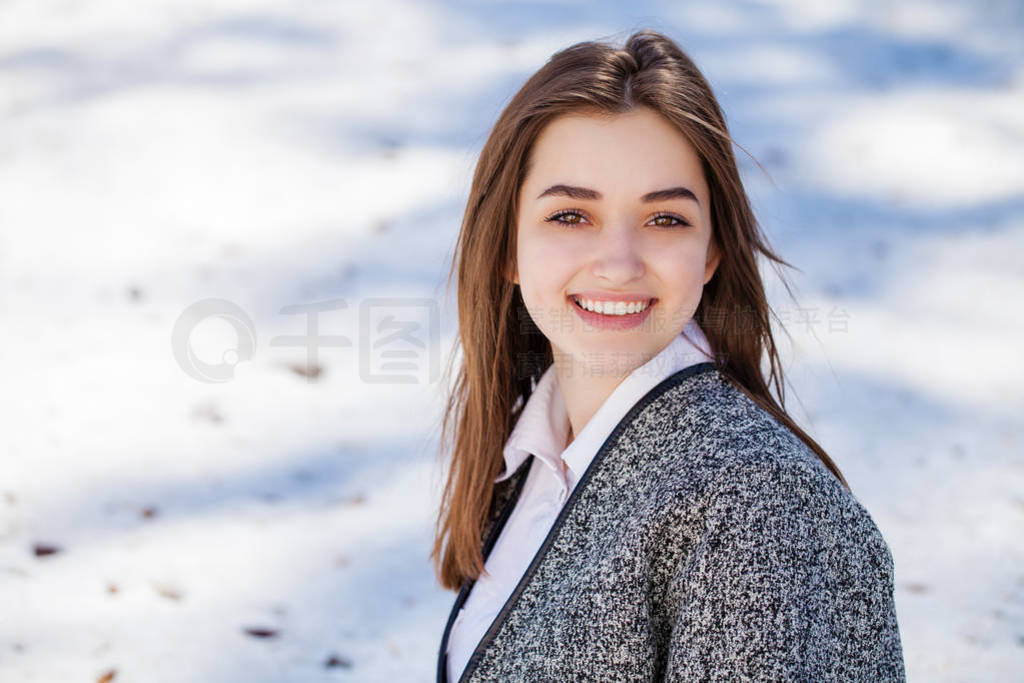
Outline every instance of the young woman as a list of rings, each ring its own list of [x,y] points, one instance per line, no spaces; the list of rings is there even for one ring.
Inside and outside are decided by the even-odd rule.
[[[437,673],[439,681],[530,680],[904,680],[904,665],[893,600],[893,562],[886,542],[825,451],[786,415],[782,375],[757,257],[788,265],[771,251],[757,225],[740,180],[723,115],[705,78],[674,42],[657,32],[640,31],[621,47],[584,42],[556,53],[521,89],[502,112],[479,158],[455,256],[462,360],[444,416],[442,444],[452,454],[432,553],[441,585],[459,592],[442,636]]]

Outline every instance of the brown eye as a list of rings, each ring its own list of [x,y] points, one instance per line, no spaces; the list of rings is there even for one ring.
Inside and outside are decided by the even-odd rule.
[[[658,221],[664,220],[669,221],[676,221],[674,222],[663,222],[657,224],[661,227],[666,227],[689,226],[690,224],[680,217],[670,214],[658,214],[651,220]]]
[[[564,226],[578,225],[584,219],[583,214],[576,210],[565,210],[552,215],[544,219],[547,222],[552,222]],[[571,220],[567,220],[566,217],[576,217]]]

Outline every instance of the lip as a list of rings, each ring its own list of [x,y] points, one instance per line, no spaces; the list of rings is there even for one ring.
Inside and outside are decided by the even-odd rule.
[[[571,297],[584,298],[594,301],[623,301],[627,302],[634,301],[645,301],[656,300],[656,297],[647,293],[638,292],[630,293],[618,293],[599,290],[587,290],[568,295]]]
[[[621,315],[607,315],[586,310],[577,304],[573,299],[575,295],[568,296],[570,304],[577,314],[583,320],[585,327],[612,330],[624,330],[633,328],[641,325],[650,313],[657,299],[653,299],[644,310],[636,313]],[[641,297],[633,299],[625,299],[629,301],[645,300]]]

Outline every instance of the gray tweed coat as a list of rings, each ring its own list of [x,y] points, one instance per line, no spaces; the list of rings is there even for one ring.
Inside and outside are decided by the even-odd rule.
[[[799,438],[727,381],[712,363],[701,363],[672,374],[637,402],[614,429],[571,494],[533,560],[470,659],[459,681],[629,681],[780,680],[903,681],[906,676],[893,598],[893,563],[888,546],[867,511]],[[498,484],[481,542],[486,558],[517,500],[528,469],[536,459],[531,457],[508,479]],[[457,596],[442,637],[437,672],[439,682],[447,682],[445,652],[451,626],[474,583],[468,580]]]

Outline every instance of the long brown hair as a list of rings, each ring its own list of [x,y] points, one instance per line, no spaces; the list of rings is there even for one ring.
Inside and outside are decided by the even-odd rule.
[[[556,52],[521,88],[502,111],[479,156],[448,280],[457,272],[458,340],[446,368],[449,392],[441,428],[441,455],[452,454],[437,520],[431,557],[441,586],[454,590],[484,571],[480,540],[503,461],[503,448],[537,379],[553,361],[549,342],[531,324],[520,293],[510,276],[515,267],[517,198],[528,167],[530,149],[544,127],[557,117],[571,113],[620,114],[641,106],[656,110],[683,133],[699,153],[709,190],[713,239],[722,255],[716,271],[705,287],[694,316],[714,350],[716,367],[739,389],[800,437],[848,489],[845,479],[824,450],[786,415],[782,369],[770,324],[770,310],[758,268],[757,253],[778,265],[792,266],[773,253],[754,216],[740,178],[725,120],[709,85],[691,59],[670,38],[648,29],[632,34],[622,48],[595,41],[582,42]],[[454,383],[450,381],[452,367],[461,346],[462,357]],[[766,380],[760,363],[766,355],[770,372]],[[773,385],[779,400],[772,396],[768,385]]]

